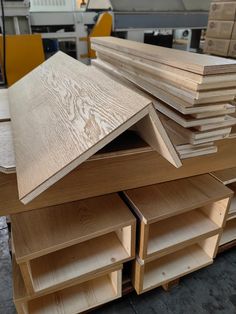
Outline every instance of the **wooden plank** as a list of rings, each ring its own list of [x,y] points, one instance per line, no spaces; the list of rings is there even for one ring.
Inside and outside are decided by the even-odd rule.
[[[167,182],[131,190],[126,190],[124,193],[134,210],[136,211],[142,216],[142,220],[146,223],[153,223],[203,206],[216,201],[227,198],[232,196],[232,191],[223,185],[211,176],[207,174],[205,175],[192,177],[175,181]]]
[[[96,69],[83,65],[77,61],[61,53],[58,53],[9,89],[9,93],[12,117],[13,135],[15,147],[19,195],[21,201],[25,204],[29,202],[94,154],[115,138],[135,124],[147,115],[151,101],[146,97],[111,79]],[[177,161],[179,167],[180,163],[176,153],[174,157]],[[163,140],[159,152],[165,151],[161,148],[165,144]],[[27,117],[30,111],[30,119]],[[54,77],[58,80],[56,84]],[[157,129],[155,134],[159,134]],[[162,134],[165,132],[163,128]]]
[[[235,182],[228,185],[228,186],[234,193],[233,197],[232,197],[230,206],[229,211],[228,221],[229,219],[233,219],[236,215],[236,182],[234,181]]]
[[[209,127],[205,128],[203,127],[206,125],[214,125],[214,128],[227,127],[230,125],[223,125],[225,116],[214,117],[210,118],[202,119],[195,119],[184,115],[169,107],[169,106],[162,102],[157,100],[154,100],[153,102],[156,109],[160,112],[176,122],[182,126],[186,128],[192,127],[196,127],[199,131],[203,131]]]
[[[120,51],[143,57],[144,55],[146,59],[155,61],[191,72],[204,75],[236,72],[236,61],[231,60],[222,58],[190,53],[190,52],[183,51],[145,44],[135,42],[112,37],[102,37],[98,38],[92,38],[90,42]]]
[[[12,231],[14,242],[16,259],[18,263],[26,261],[64,248],[105,234],[135,223],[135,218],[127,207],[117,194],[110,194],[112,195],[103,196],[55,206],[27,212],[11,216],[12,224]],[[65,231],[65,225],[67,231]]]
[[[227,185],[236,182],[236,166],[235,168],[225,169],[210,173],[212,175],[221,182],[225,185]]]
[[[0,172],[8,174],[9,173],[15,173],[16,168],[15,167],[15,157],[12,138],[11,122],[1,122],[0,125]]]
[[[92,64],[97,67],[103,70],[107,73],[107,72],[117,76],[124,77],[128,80],[141,88],[157,98],[163,101],[175,109],[184,114],[190,114],[202,112],[215,111],[223,110],[227,108],[228,102],[219,102],[222,101],[218,98],[218,103],[212,103],[201,105],[195,105],[193,108],[193,105],[173,95],[171,95],[163,90],[151,84],[149,80],[144,80],[144,79],[120,69],[113,67],[109,64],[100,60],[92,60]]]
[[[226,109],[218,111],[211,112],[199,113],[192,114],[193,117],[197,119],[205,118],[215,116],[228,115],[234,113],[235,113],[236,107],[230,104],[228,104],[226,108]]]
[[[236,139],[228,139],[218,142],[218,153],[216,154],[184,160],[183,167],[178,169],[173,166],[162,157],[155,152],[148,151],[141,153],[114,155],[108,158],[88,161],[84,163],[77,169],[73,171],[30,203],[28,205],[24,205],[20,202],[18,197],[16,175],[14,174],[0,174],[0,214],[2,216],[55,205],[79,200],[100,195],[131,189],[163,182],[202,174],[219,170],[236,167]]]
[[[123,64],[122,62],[114,60],[109,57],[105,57],[98,54],[99,59],[103,61],[107,62],[118,69],[124,72],[133,76],[136,76],[155,87],[171,95],[171,96],[175,96],[188,103],[193,106],[194,105],[208,103],[212,102],[227,101],[231,101],[235,98],[236,91],[235,87],[231,88],[227,87],[224,89],[217,89],[198,91],[193,91],[180,85],[174,85],[162,79],[160,79],[154,75],[145,72],[135,68],[129,64]]]
[[[218,128],[232,127],[232,126],[236,125],[236,118],[229,116],[225,116],[224,121],[215,123],[205,124],[199,125],[194,127],[199,131],[205,131],[212,130]]]
[[[0,122],[7,121],[11,120],[10,119],[9,103],[8,94],[8,89],[0,89]]]
[[[224,245],[233,241],[236,239],[236,219],[231,219],[233,220],[227,221],[227,222],[223,232],[223,234],[220,241],[220,246]]]
[[[230,74],[212,75],[204,78],[200,75],[194,75],[188,72],[168,66],[139,57],[128,54],[123,53],[120,51],[116,51],[100,45],[92,44],[95,50],[98,58],[104,61],[106,60],[111,62],[113,61],[117,61],[121,63],[126,67],[126,66],[135,68],[150,74],[155,75],[157,79],[166,81],[176,86],[182,86],[182,87],[197,91],[203,90],[207,90],[219,88],[235,87],[236,83],[235,82],[236,78],[236,74]]]
[[[181,248],[197,242],[202,239],[207,238],[219,233],[221,228],[199,210],[195,210],[173,217],[169,218],[163,221],[155,223],[150,225],[149,230],[149,237],[147,249],[147,256],[149,257],[155,255],[155,258],[163,256],[176,251]]]

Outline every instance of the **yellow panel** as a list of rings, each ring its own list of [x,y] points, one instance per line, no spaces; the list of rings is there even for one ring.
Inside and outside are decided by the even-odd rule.
[[[42,35],[10,35],[6,36],[6,69],[8,84],[10,86],[20,79],[39,65],[45,60],[41,36]],[[0,59],[2,63],[2,35],[0,38]]]
[[[106,12],[100,15],[98,20],[90,34],[89,38],[96,37],[100,37],[109,36],[111,35],[112,27],[112,15]],[[90,48],[90,40],[89,42],[89,54],[90,58],[96,58],[96,54],[95,51]]]

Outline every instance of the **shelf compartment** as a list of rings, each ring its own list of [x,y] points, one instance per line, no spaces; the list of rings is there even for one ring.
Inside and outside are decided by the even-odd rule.
[[[62,288],[70,282],[79,279],[84,280],[92,274],[105,268],[120,263],[122,263],[135,257],[135,242],[136,222],[135,218],[129,209],[117,194],[113,194],[68,204],[64,204],[48,208],[18,214],[12,216],[12,232],[14,241],[16,260],[20,267],[27,290],[31,295],[39,293],[43,291],[54,291]],[[109,244],[113,243],[113,247]]]
[[[87,278],[91,278],[97,271],[101,271],[105,269],[130,260],[130,255],[123,246],[115,231],[103,236],[78,244],[33,260],[30,263],[30,268],[32,281],[35,293],[46,292],[50,292],[52,289],[57,290],[68,284],[78,280],[83,281]]]
[[[136,259],[134,263],[134,269],[133,284],[135,288],[137,293],[140,294],[155,288],[166,284],[169,282],[182,277],[190,273],[207,266],[213,263],[213,256],[215,253],[211,246],[216,246],[216,243],[220,240],[218,235],[187,247],[176,252],[157,259],[153,261],[147,262],[140,259]]]
[[[228,221],[227,222],[222,235],[220,242],[220,246],[224,245],[233,241],[236,240],[236,218],[235,218]]]
[[[157,258],[173,252],[177,250],[199,241],[220,233],[221,228],[213,221],[199,209],[172,217],[167,219],[153,224],[150,224],[149,229],[149,235],[147,247],[147,258],[149,261],[151,257]]]
[[[121,270],[122,266],[120,266],[115,269],[111,269],[105,273],[99,273],[91,280],[71,286],[56,292],[36,298],[28,295],[24,289],[24,286],[19,269],[15,267],[13,268],[14,290],[14,301],[19,314],[43,314],[54,313],[75,314],[86,311],[92,308],[111,301],[120,297],[121,297],[122,280],[121,279]]]
[[[200,240],[214,235],[220,233],[225,223],[229,205],[233,192],[209,174],[173,181],[127,191],[124,192],[124,197],[136,215],[139,219],[139,243],[138,254],[141,259],[148,260],[168,254]]]
[[[229,209],[228,220],[230,220],[236,218],[236,183],[234,183],[227,186],[234,192],[233,198],[232,196],[230,207]]]

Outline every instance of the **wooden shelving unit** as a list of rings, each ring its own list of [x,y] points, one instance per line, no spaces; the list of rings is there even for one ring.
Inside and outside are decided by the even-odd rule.
[[[121,286],[121,278],[115,286],[113,282],[117,276],[124,262],[131,260],[135,257],[135,242],[136,220],[129,209],[117,194],[109,195],[56,206],[17,214],[11,216],[12,224],[12,235],[14,250],[14,257],[21,273],[26,292],[22,302],[27,304],[29,310],[24,313],[50,313],[60,309],[56,307],[58,297],[62,303],[65,313],[72,314],[83,311],[120,296]],[[15,296],[14,301],[19,306],[21,298]],[[117,288],[107,293],[112,285]],[[116,267],[116,272],[110,271]],[[91,293],[92,300],[88,299]],[[39,312],[38,304],[41,304]]]
[[[210,175],[203,175],[190,178],[164,183],[127,191],[124,192],[124,197],[140,221],[138,256],[134,264],[134,269],[133,284],[138,294],[145,292],[155,287],[164,285],[191,272],[206,266],[212,263],[217,251],[220,237],[228,212],[230,200],[232,196],[232,191]]]
[[[13,290],[14,300],[18,314],[43,314],[54,313],[75,314],[79,313],[121,297],[122,266],[113,267],[105,272],[97,273],[93,278],[82,283],[74,283],[76,284],[59,291],[38,297],[27,294],[21,274],[20,270],[17,264],[13,261]]]
[[[236,168],[232,168],[230,169],[218,171],[211,173],[211,174],[226,186],[234,193],[232,198],[228,213],[227,218],[226,224],[225,224],[222,236],[220,240],[220,248],[219,250],[220,252],[228,249],[231,248],[231,242],[234,245],[233,241],[236,241]]]

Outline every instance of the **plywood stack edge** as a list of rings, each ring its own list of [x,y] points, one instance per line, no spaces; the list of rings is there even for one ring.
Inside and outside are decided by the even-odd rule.
[[[132,190],[124,191],[124,197],[138,218],[139,222],[138,256],[133,264],[133,284],[138,294],[140,294],[156,287],[165,285],[174,280],[182,277],[187,274],[209,265],[213,262],[217,252],[220,239],[228,212],[232,191],[209,175],[200,176],[168,182]]]
[[[19,314],[48,313],[58,313],[62,311],[66,314],[79,313],[115,299],[121,297],[122,285],[122,271],[123,263],[133,259],[135,255],[135,242],[136,220],[128,208],[116,193],[111,195],[99,197],[18,214],[11,216],[12,227],[13,255],[13,263],[14,301]]]
[[[236,93],[236,62],[220,58],[154,46],[111,37],[92,39],[92,46],[97,54],[97,59],[93,61],[93,65],[114,76],[127,79],[153,97],[152,100],[160,118],[177,150],[181,159],[214,153],[217,151],[216,141],[229,137],[232,127],[236,123],[236,119],[230,115],[235,113],[235,107],[232,103]]]
[[[211,173],[211,175],[217,179],[230,189],[231,189],[234,194],[233,195],[231,203],[228,214],[226,223],[220,243],[220,247],[219,252],[224,251],[224,248],[230,248],[236,245],[236,168],[230,168],[232,169],[227,169]]]

